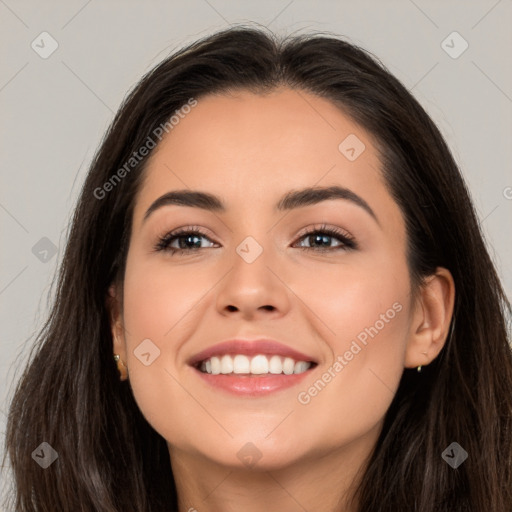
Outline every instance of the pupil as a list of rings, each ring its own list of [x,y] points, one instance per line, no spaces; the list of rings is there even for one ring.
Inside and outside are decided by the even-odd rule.
[[[329,241],[330,236],[326,235],[316,235],[312,236],[312,239],[316,241],[314,242],[317,243],[320,245],[329,245],[328,241]]]
[[[195,239],[197,243],[192,246],[200,248],[201,246],[201,242],[198,236],[196,235],[189,235],[179,239],[184,242],[180,244],[180,248],[188,249],[191,246],[187,244],[193,239]],[[191,243],[194,244],[194,242]]]

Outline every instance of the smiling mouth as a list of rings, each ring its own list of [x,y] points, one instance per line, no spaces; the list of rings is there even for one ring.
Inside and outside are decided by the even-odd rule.
[[[247,377],[259,376],[286,375],[301,374],[316,366],[316,363],[309,361],[303,361],[284,356],[259,354],[253,356],[249,356],[242,354],[226,354],[221,356],[214,356],[199,362],[195,367],[201,372],[205,374],[216,375],[249,376]]]

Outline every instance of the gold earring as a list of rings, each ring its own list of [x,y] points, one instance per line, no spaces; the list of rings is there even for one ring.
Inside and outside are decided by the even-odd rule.
[[[420,372],[421,372],[422,365],[421,367],[421,365],[417,367],[417,371]]]
[[[126,366],[118,354],[114,354],[114,360],[117,364],[117,368],[120,374],[120,380],[124,381],[125,380],[127,379],[128,375],[128,370]]]

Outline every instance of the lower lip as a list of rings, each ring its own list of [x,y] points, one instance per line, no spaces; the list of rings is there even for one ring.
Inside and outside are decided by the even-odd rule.
[[[204,373],[194,367],[194,371],[208,384],[214,387],[222,389],[233,394],[247,396],[258,396],[265,395],[289,388],[301,382],[305,377],[311,373],[311,368],[300,374],[295,374],[287,375],[283,374],[275,375],[270,374],[262,375],[236,375],[212,374]]]

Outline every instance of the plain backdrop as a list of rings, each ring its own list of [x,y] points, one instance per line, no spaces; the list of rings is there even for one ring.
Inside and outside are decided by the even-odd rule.
[[[229,1],[225,0],[135,1],[75,0],[38,2],[34,1],[0,0],[0,41],[1,63],[0,85],[1,173],[0,202],[0,439],[2,443],[9,397],[27,356],[35,332],[44,324],[52,281],[63,252],[69,219],[93,154],[122,99],[144,73],[175,49],[231,24],[256,22],[282,34],[316,30],[332,32],[371,51],[409,88],[438,125],[451,148],[469,186],[492,254],[507,292],[512,298],[512,244],[510,227],[512,215],[512,0],[451,1],[427,0],[364,1],[290,0]],[[35,449],[42,440],[33,440]]]

